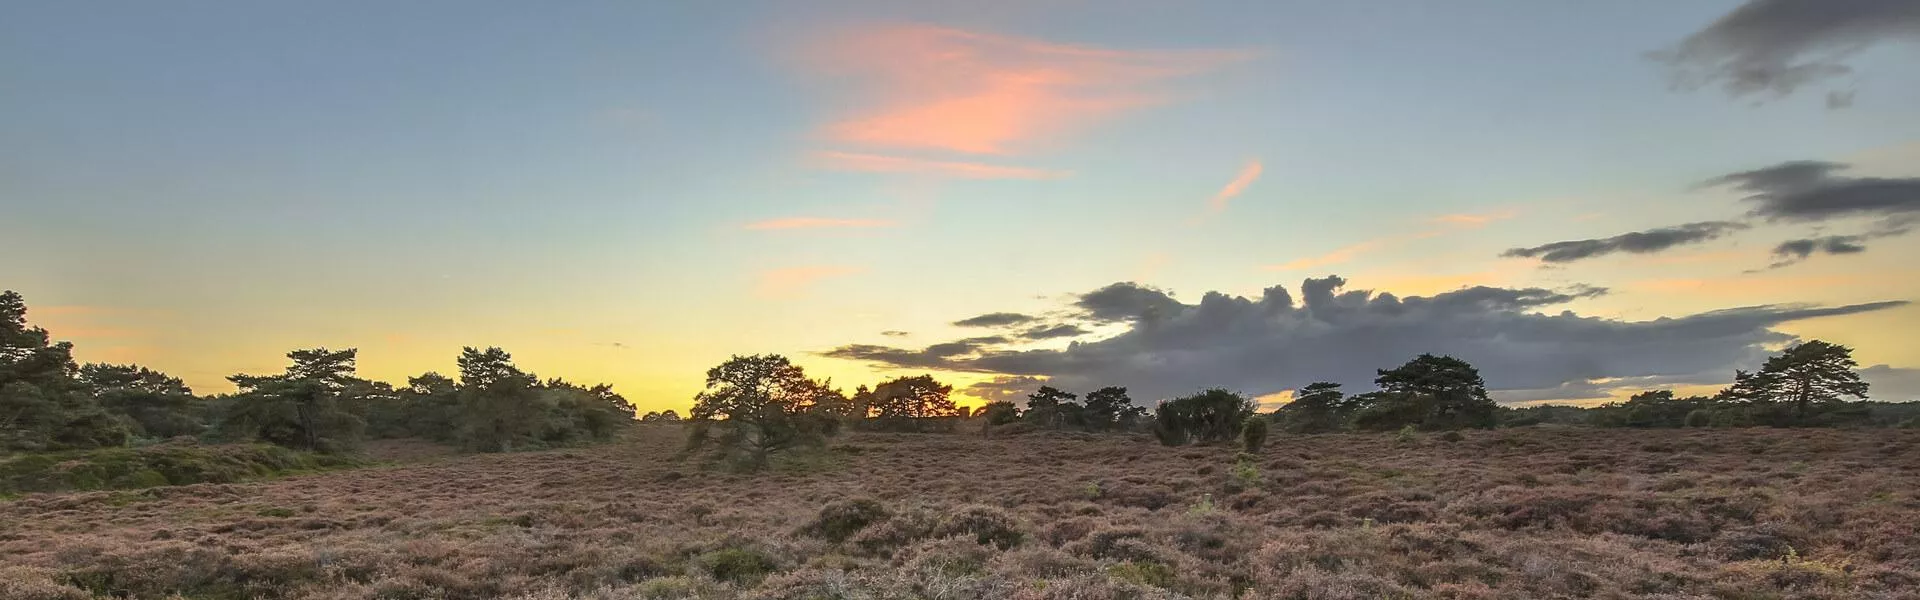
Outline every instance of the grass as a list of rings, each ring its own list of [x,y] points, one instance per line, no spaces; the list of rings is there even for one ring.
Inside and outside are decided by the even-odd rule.
[[[377,469],[338,470],[301,477],[113,491],[26,493],[0,507],[0,598],[701,598],[1246,598],[1250,599],[1449,598],[1893,599],[1911,597],[1920,579],[1920,430],[1609,430],[1547,427],[1479,432],[1402,442],[1396,433],[1271,437],[1258,454],[1242,455],[1232,446],[1166,448],[1143,436],[848,434],[832,443],[831,458],[750,475],[674,459],[681,442],[674,427],[649,427],[629,441],[599,447],[505,455],[434,456]]]

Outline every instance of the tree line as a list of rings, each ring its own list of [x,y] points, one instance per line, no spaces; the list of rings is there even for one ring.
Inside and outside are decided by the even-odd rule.
[[[186,436],[213,442],[264,442],[301,450],[333,453],[350,451],[369,438],[423,437],[478,451],[512,451],[608,440],[633,421],[634,406],[606,385],[584,386],[557,379],[542,380],[514,365],[509,354],[500,348],[464,348],[458,359],[458,378],[431,372],[410,378],[403,388],[357,376],[356,350],[304,349],[287,353],[290,363],[282,373],[266,375],[238,374],[229,377],[237,392],[201,397],[177,378],[137,365],[77,364],[69,342],[52,342],[46,329],[28,325],[26,302],[17,292],[0,292],[0,452],[49,451],[137,445]]]
[[[847,396],[826,382],[809,378],[801,367],[778,355],[735,356],[707,372],[707,389],[695,397],[688,450],[704,450],[751,465],[764,465],[770,455],[787,449],[823,445],[828,437],[849,426],[888,431],[952,430],[958,417],[976,417],[984,434],[1045,430],[1149,433],[1166,445],[1225,442],[1237,438],[1256,450],[1271,428],[1297,434],[1355,431],[1434,431],[1554,423],[1633,427],[1913,425],[1920,410],[1915,405],[1861,402],[1868,390],[1848,347],[1815,340],[1789,347],[1754,372],[1737,371],[1734,384],[1714,396],[1677,398],[1671,391],[1644,392],[1626,401],[1587,408],[1568,406],[1505,408],[1490,398],[1480,372],[1464,359],[1424,353],[1397,367],[1377,370],[1373,391],[1348,396],[1336,382],[1314,382],[1299,389],[1291,401],[1264,415],[1246,395],[1218,388],[1157,402],[1151,412],[1134,404],[1125,387],[1104,387],[1081,395],[1042,385],[1021,404],[996,400],[972,411],[956,407],[948,396],[952,388],[926,375],[898,378]],[[646,420],[678,420],[669,410]],[[1894,421],[1872,409],[1893,406]]]

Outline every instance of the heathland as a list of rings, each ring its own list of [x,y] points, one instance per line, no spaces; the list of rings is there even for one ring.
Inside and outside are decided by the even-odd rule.
[[[600,446],[507,454],[447,454],[424,444],[378,445],[370,451],[387,465],[258,481],[22,496],[0,503],[0,596],[11,598],[1055,598],[1911,598],[1920,587],[1920,431],[1909,429],[1624,429],[1551,426],[1435,433],[1276,434],[1255,454],[1231,444],[1164,446],[1147,435],[1041,431],[984,438],[977,433],[842,433],[821,450],[778,455],[766,470],[742,473],[684,452],[687,424],[648,424]]]

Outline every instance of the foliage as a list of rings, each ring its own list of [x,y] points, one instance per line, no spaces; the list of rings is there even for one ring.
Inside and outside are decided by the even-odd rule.
[[[1021,416],[1018,407],[1011,402],[1005,401],[994,401],[984,404],[975,414],[985,420],[987,426],[995,426],[1008,424],[1020,420]]]
[[[347,457],[299,452],[273,445],[202,445],[187,441],[134,448],[112,448],[23,455],[0,459],[0,494],[142,488],[157,486],[239,482],[293,473],[362,465],[365,461]]]
[[[1720,394],[1725,400],[1754,406],[1756,416],[1766,424],[1781,425],[1811,424],[1819,417],[1838,414],[1846,397],[1864,399],[1870,386],[1856,374],[1857,362],[1851,357],[1851,348],[1818,340],[1790,346],[1778,355],[1769,358],[1758,372],[1737,371],[1734,384]]]
[[[1087,429],[1091,431],[1131,430],[1135,428],[1144,417],[1144,408],[1134,405],[1125,387],[1107,386],[1086,394],[1082,419]]]
[[[21,295],[12,291],[0,292],[0,450],[53,450],[125,445],[132,429],[126,419],[117,417],[104,409],[77,378],[79,370],[72,357],[72,344],[68,342],[53,343],[46,329],[27,326],[27,307]]]
[[[1161,402],[1156,408],[1155,433],[1162,443],[1168,445],[1179,445],[1191,442],[1205,443],[1228,441],[1240,432],[1240,427],[1254,412],[1254,402],[1239,394],[1219,388],[1213,388],[1191,395]]]
[[[1339,431],[1345,428],[1350,416],[1352,406],[1347,403],[1338,383],[1315,382],[1300,389],[1289,403],[1275,410],[1274,416],[1279,422],[1283,430],[1292,433],[1322,433]]]
[[[643,423],[675,423],[681,421],[680,415],[672,409],[662,411],[650,411],[644,415],[639,420]]]
[[[911,377],[901,377],[883,382],[869,391],[864,391],[863,403],[872,416],[871,425],[877,429],[889,431],[916,431],[949,430],[962,412],[950,397],[952,386],[935,380],[930,374]]]
[[[1464,361],[1452,357],[1424,354],[1395,369],[1380,369],[1375,382],[1382,390],[1354,397],[1356,409],[1355,425],[1363,429],[1388,430],[1409,426],[1431,430],[1451,429],[1465,427],[1493,427],[1497,422],[1498,405],[1487,395],[1484,382],[1476,369]]]
[[[239,389],[239,393],[224,402],[215,427],[222,439],[237,441],[261,441],[303,450],[329,452],[350,450],[361,440],[365,424],[363,417],[352,410],[356,399],[376,392],[372,383],[355,377],[356,349],[336,351],[317,348],[287,353],[291,363],[282,374],[263,376],[239,374],[228,377]]]
[[[1040,427],[1058,429],[1078,423],[1082,415],[1082,407],[1075,402],[1077,395],[1049,386],[1044,385],[1029,395],[1024,418]]]
[[[718,448],[724,452],[742,452],[750,467],[765,467],[770,454],[804,446],[820,446],[833,430],[830,418],[805,412],[810,400],[820,396],[825,385],[808,378],[802,369],[783,356],[769,354],[734,357],[707,372],[707,389],[697,395],[692,417],[697,420],[721,420],[714,425],[722,430]],[[705,430],[697,430],[699,435],[706,435]]]
[[[823,506],[813,520],[801,529],[802,534],[823,539],[835,543],[844,541],[872,524],[886,520],[891,515],[881,503],[870,498],[857,498],[848,500],[838,500]]]
[[[1269,422],[1267,418],[1259,415],[1252,415],[1244,419],[1240,435],[1241,442],[1243,450],[1250,453],[1259,453],[1265,443],[1268,435]]]

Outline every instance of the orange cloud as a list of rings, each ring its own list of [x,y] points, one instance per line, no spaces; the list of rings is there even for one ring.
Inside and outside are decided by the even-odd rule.
[[[1209,71],[1251,56],[1242,50],[1134,51],[1071,45],[926,25],[903,24],[861,28],[825,37],[802,51],[812,72],[835,79],[849,95],[853,111],[825,127],[825,134],[837,141],[881,147],[941,150],[975,154],[1002,154],[1045,137],[1111,117],[1117,113],[1167,101],[1173,94],[1161,87],[1167,79]]]
[[[760,273],[757,291],[762,297],[781,297],[799,295],[813,284],[823,279],[857,274],[866,270],[860,267],[821,265],[791,267],[767,270]]]
[[[1263,171],[1263,165],[1256,159],[1248,162],[1242,169],[1237,176],[1210,199],[1208,207],[1209,214],[1216,214],[1225,210],[1230,200],[1244,192],[1251,184],[1259,178]]]
[[[1514,218],[1518,213],[1512,210],[1491,213],[1477,214],[1465,213],[1440,215],[1429,220],[1433,223],[1458,227],[1469,228],[1482,227],[1492,222]]]
[[[1052,179],[1068,176],[1068,172],[1030,168],[1003,166],[980,163],[930,160],[886,155],[832,151],[824,151],[815,155],[824,166],[840,170],[870,172],[925,174],[968,179]]]
[[[743,226],[748,230],[780,230],[803,229],[844,228],[882,228],[893,227],[898,224],[890,220],[872,219],[826,218],[806,217],[789,217],[755,222]]]

